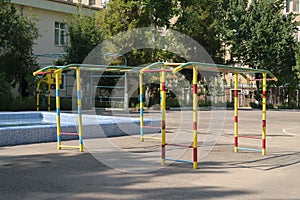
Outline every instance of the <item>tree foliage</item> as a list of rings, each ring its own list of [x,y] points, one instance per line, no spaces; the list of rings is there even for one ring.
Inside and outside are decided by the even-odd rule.
[[[204,47],[216,63],[221,63],[222,61],[221,43],[219,31],[217,27],[221,18],[220,11],[219,2],[215,0],[182,0],[179,1],[178,14],[178,18],[174,25],[175,29],[191,37]]]
[[[36,61],[33,57],[33,48],[34,42],[38,37],[38,29],[36,28],[34,19],[31,17],[26,17],[19,15],[14,7],[10,4],[8,0],[0,0],[0,24],[1,22],[0,31],[0,61],[1,77],[2,81],[5,81],[14,87],[18,84],[20,88],[19,88],[21,96],[27,96],[31,93],[30,89],[30,85],[33,81],[32,77],[32,73],[37,67]]]
[[[230,63],[239,63],[243,65],[258,69],[266,69],[272,72],[278,78],[278,82],[273,83],[279,86],[283,86],[286,92],[281,96],[281,100],[289,98],[289,104],[294,95],[294,91],[298,84],[298,80],[293,66],[297,65],[295,55],[297,47],[297,43],[294,37],[294,34],[297,29],[297,22],[294,21],[295,17],[293,13],[283,14],[284,4],[284,0],[267,0],[261,1],[257,0],[253,0],[249,3],[245,0],[241,0],[237,1],[233,0],[227,0],[230,6],[228,8],[223,25],[224,29],[224,39],[228,47],[230,47],[229,51],[231,56]],[[259,82],[257,82],[257,86],[259,89]],[[256,99],[260,99],[258,95]]]
[[[74,14],[69,22],[68,27],[68,44],[65,49],[66,55],[63,59],[58,61],[63,63],[61,64],[70,63],[82,63],[91,50],[96,46],[103,41],[103,34],[101,24],[97,23],[96,16],[86,16],[82,11],[80,7],[78,7],[77,13]]]
[[[231,62],[237,62],[250,67],[260,69],[268,69],[280,78],[278,84],[291,83],[291,81],[295,81],[294,76],[294,72],[292,68],[295,64],[295,58],[296,42],[292,34],[296,29],[297,24],[295,23],[293,14],[283,15],[282,11],[284,7],[282,0],[266,0],[262,1],[254,0],[248,5],[245,0],[236,4],[235,1],[229,1],[231,2],[227,17],[224,26],[226,30],[225,40],[230,47]]]

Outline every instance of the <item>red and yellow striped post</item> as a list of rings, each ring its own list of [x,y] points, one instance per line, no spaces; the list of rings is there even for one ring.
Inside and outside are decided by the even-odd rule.
[[[80,67],[76,67],[76,77],[77,93],[77,97],[78,115],[78,128],[79,144],[79,148],[80,152],[83,152],[83,142],[82,125],[82,97],[81,90],[80,73]]]
[[[263,73],[263,78],[262,95],[262,155],[266,155],[266,104],[267,88],[267,74],[265,73]]]
[[[238,95],[238,83],[239,85],[238,75],[240,74],[236,73],[234,75],[235,82],[234,80],[234,152],[238,152],[238,108],[239,104]]]
[[[197,123],[198,105],[197,88],[197,80],[198,72],[196,67],[193,67],[193,168],[196,169],[198,168],[197,153],[198,142],[197,137]]]
[[[162,165],[165,165],[165,159],[166,135],[166,84],[166,73],[163,69],[161,72],[160,90],[161,100],[161,140],[162,156],[161,154],[162,161]]]

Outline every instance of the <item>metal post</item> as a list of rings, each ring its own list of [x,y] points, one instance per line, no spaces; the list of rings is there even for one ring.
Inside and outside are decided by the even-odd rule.
[[[36,99],[36,108],[38,112],[40,109],[40,87],[41,83],[40,80],[37,84],[37,88]]]
[[[193,168],[196,169],[198,168],[197,155],[198,140],[197,139],[197,123],[198,105],[197,87],[197,80],[198,72],[196,67],[193,67]]]
[[[55,74],[56,90],[56,112],[57,128],[57,147],[59,151],[61,148],[61,131],[60,114],[60,90],[59,77],[60,79],[59,75],[61,70],[56,70]]]
[[[267,79],[266,81],[267,74],[265,73],[263,73],[263,81],[262,98],[262,155],[265,155],[266,153],[266,104],[267,88]]]
[[[238,152],[238,108],[239,104],[238,93],[238,83],[239,85],[238,75],[240,74],[236,73],[234,75],[235,80],[234,87],[234,152]]]
[[[166,84],[166,72],[163,70],[162,69],[161,75],[161,79],[160,83],[161,93],[160,91],[161,97],[161,140],[162,156],[161,154],[162,161],[162,165],[165,165],[165,155],[166,137]]]
[[[51,86],[52,85],[48,84],[48,99],[47,106],[49,113],[51,109],[51,106],[50,108],[51,105],[51,99],[50,92]]]
[[[124,77],[124,110],[127,111],[129,107],[128,96],[128,81],[127,72],[125,72]]]
[[[140,92],[139,99],[140,104],[139,102],[140,116],[140,137],[141,141],[144,141],[143,129],[144,125],[143,112],[143,72],[140,72],[139,75],[139,88]]]
[[[81,91],[80,74],[80,67],[76,67],[76,74],[77,96],[78,112],[78,128],[79,144],[79,148],[80,152],[83,152],[83,145],[82,128],[82,96]]]

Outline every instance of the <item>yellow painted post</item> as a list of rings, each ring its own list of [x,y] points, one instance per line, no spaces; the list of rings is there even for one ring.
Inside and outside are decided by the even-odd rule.
[[[51,102],[51,98],[50,93],[51,86],[52,85],[48,84],[48,101],[47,106],[49,113],[51,109],[50,107],[51,105],[50,106]]]
[[[81,90],[80,73],[80,67],[76,67],[76,75],[77,95],[78,113],[78,128],[79,144],[79,148],[80,152],[83,152],[83,142],[82,125],[82,97]]]
[[[57,128],[57,147],[59,151],[61,148],[61,132],[60,115],[60,92],[59,88],[60,90],[59,77],[59,72],[61,69],[57,70],[56,70],[55,74],[56,94],[56,112]]]
[[[40,80],[37,84],[37,88],[36,99],[36,108],[38,112],[40,109],[40,87],[41,83]]]
[[[166,73],[163,68],[161,72],[161,77],[160,86],[161,92],[160,90],[161,96],[161,139],[162,157],[162,165],[165,165],[165,161],[166,141],[166,84]]]
[[[239,85],[238,75],[240,74],[236,73],[234,75],[235,82],[234,80],[234,152],[238,152],[238,108],[239,104],[238,93],[238,83]]]
[[[143,129],[144,125],[143,110],[143,72],[140,72],[139,75],[139,89],[140,93],[139,98],[140,105],[139,103],[140,115],[140,139],[143,143],[144,139]]]
[[[262,155],[266,155],[266,109],[266,104],[267,88],[267,74],[265,73],[263,73],[263,79],[262,96]]]
[[[197,87],[198,77],[197,79],[198,73],[197,68],[195,67],[193,67],[193,168],[196,169],[198,168],[197,153],[198,142],[197,135],[197,124],[198,104]]]

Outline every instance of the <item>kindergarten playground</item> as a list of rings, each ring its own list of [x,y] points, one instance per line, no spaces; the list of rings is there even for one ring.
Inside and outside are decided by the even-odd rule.
[[[56,142],[0,147],[1,159],[0,164],[1,184],[0,190],[2,199],[49,199],[53,198],[74,199],[239,199],[300,199],[300,193],[297,187],[300,183],[299,168],[300,159],[299,138],[298,132],[300,116],[298,111],[267,111],[266,105],[267,93],[267,80],[277,81],[275,76],[266,70],[259,70],[201,63],[154,63],[145,67],[137,68],[114,66],[105,67],[88,65],[51,66],[38,71],[33,74],[41,77],[48,85],[55,84],[56,92]],[[139,82],[139,112],[115,111],[98,113],[106,119],[110,115],[138,119],[139,123],[134,122],[131,127],[137,126],[136,132],[118,137],[85,137],[86,132],[93,124],[85,124],[91,121],[83,107],[82,102],[85,92],[82,88],[81,77],[84,68],[88,68],[92,71],[107,71],[132,72],[138,74]],[[211,108],[207,110],[199,109],[197,92],[198,75],[199,71],[219,73],[234,73],[234,106],[233,110]],[[192,74],[192,82],[191,86],[193,103],[190,109],[166,110],[166,103],[167,77],[176,77],[176,73],[184,69],[191,70]],[[248,74],[261,73],[262,93],[262,110],[240,110],[238,97],[239,79],[240,74]],[[62,72],[74,70],[76,78],[74,95],[76,100],[74,117],[77,131],[68,132],[63,130],[65,125],[60,105],[60,86],[62,82]],[[144,105],[144,76],[148,73],[158,73],[160,88],[160,110],[145,110]],[[63,136],[75,136],[76,140],[63,140]]]
[[[0,147],[0,172],[1,176],[0,189],[1,194],[0,199],[54,199],[58,198],[67,199],[207,199],[300,199],[299,187],[300,181],[299,165],[300,161],[299,134],[299,122],[300,118],[299,111],[268,111],[268,142],[267,154],[263,156],[258,152],[242,151],[234,154],[232,141],[233,129],[232,119],[234,115],[233,110],[227,110],[224,128],[216,144],[210,153],[199,161],[197,170],[192,169],[188,163],[170,163],[161,169],[147,173],[140,173],[136,174],[124,172],[107,166],[97,160],[88,151],[82,152],[68,149],[56,150],[56,142],[13,146],[5,147]],[[141,144],[138,136],[121,136],[123,137],[103,138],[96,139],[101,144],[108,140],[117,146],[126,150],[134,152],[142,157],[150,150],[160,150],[160,141],[148,140]],[[240,111],[240,134],[260,135],[260,111]],[[167,114],[170,134],[176,130],[171,128],[177,126],[175,119],[179,119],[181,115],[187,116],[187,121],[191,119],[192,111],[176,111],[168,110]],[[200,129],[199,140],[205,137],[203,130],[208,128],[206,122],[210,120],[211,111],[200,111],[203,122]],[[261,140],[240,138],[240,145],[256,147],[260,146]],[[183,123],[179,131],[183,134],[189,132],[191,123]],[[186,160],[191,159],[191,151],[187,150],[180,158]],[[139,113],[132,113],[133,116],[139,117]],[[155,111],[152,115],[159,115]],[[74,140],[66,142],[72,144]]]

